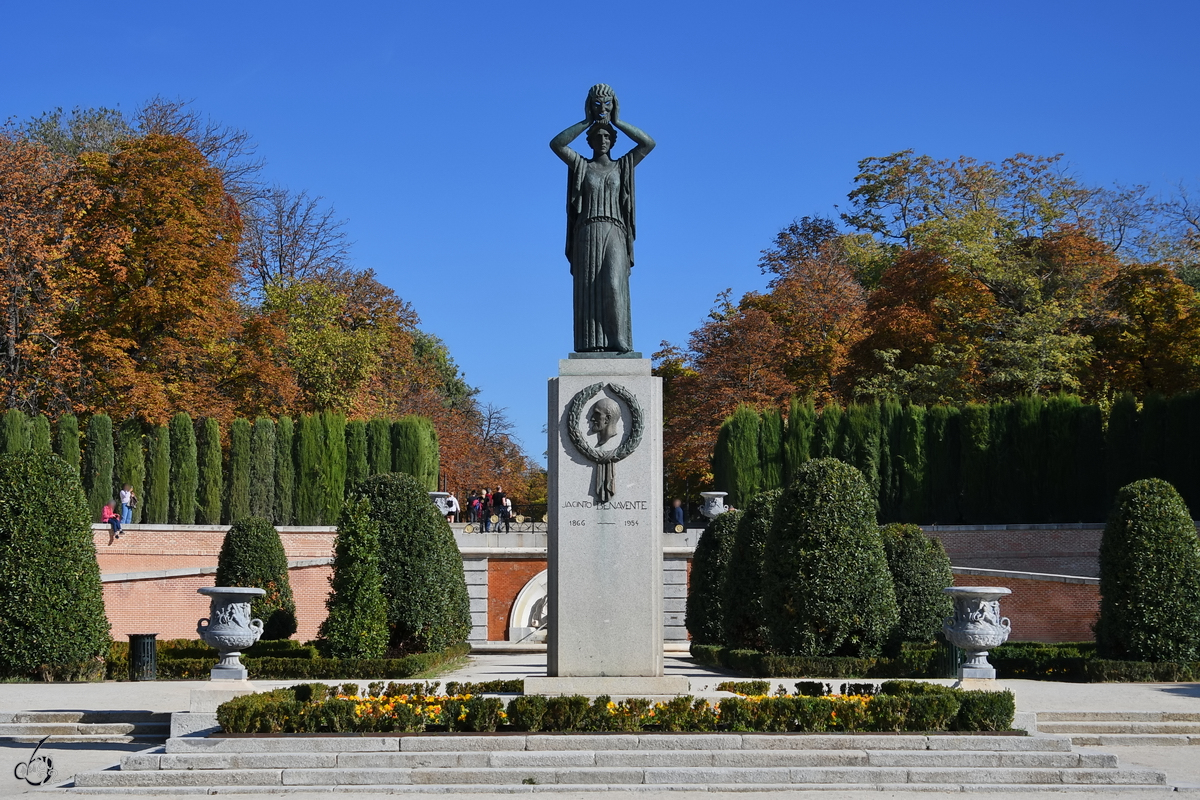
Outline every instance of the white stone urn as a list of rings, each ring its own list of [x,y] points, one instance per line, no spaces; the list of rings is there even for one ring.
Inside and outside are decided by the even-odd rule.
[[[944,620],[943,633],[952,644],[964,651],[966,658],[959,671],[959,680],[994,680],[997,672],[987,660],[988,650],[1003,644],[1008,639],[1011,629],[1011,620],[1000,616],[999,598],[1012,593],[1009,589],[1001,587],[978,587],[956,586],[945,588],[944,592],[952,596],[954,603],[954,614]]]
[[[440,491],[434,491],[428,493],[430,497],[439,510],[443,517],[450,513],[449,508],[448,499],[451,493]]]
[[[210,680],[246,680],[249,675],[240,661],[241,652],[255,644],[262,635],[264,623],[259,619],[252,619],[250,610],[252,599],[266,594],[264,589],[249,587],[204,587],[196,591],[210,597],[210,617],[199,620],[197,630],[201,639],[218,651],[220,659],[210,672]]]
[[[724,499],[728,494],[725,492],[710,491],[708,492],[701,492],[703,503],[700,510],[702,515],[710,520],[726,512],[728,509],[724,504]]]

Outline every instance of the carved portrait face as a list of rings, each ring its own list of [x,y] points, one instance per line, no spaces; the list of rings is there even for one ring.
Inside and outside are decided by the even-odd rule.
[[[608,398],[602,398],[595,403],[590,410],[587,417],[588,423],[588,433],[598,436],[597,446],[602,446],[617,433],[617,423],[621,416],[620,409],[616,402]]]

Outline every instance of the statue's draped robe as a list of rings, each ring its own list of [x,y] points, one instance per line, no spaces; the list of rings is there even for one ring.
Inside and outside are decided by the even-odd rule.
[[[607,167],[599,167],[572,150],[564,158],[568,166],[566,255],[571,264],[573,279],[575,352],[628,352],[633,350],[630,307],[629,275],[633,262],[633,244],[635,236],[634,168],[645,155],[636,147]]]

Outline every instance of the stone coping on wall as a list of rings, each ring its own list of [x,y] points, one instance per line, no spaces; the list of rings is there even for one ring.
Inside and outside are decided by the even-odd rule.
[[[952,567],[953,574],[998,578],[1005,578],[1089,585],[1099,585],[1101,579],[1092,577],[1016,571],[1008,570],[998,570],[970,567]]]
[[[122,573],[109,573],[101,576],[102,583],[115,583],[146,580],[153,580],[178,577],[215,574],[218,568],[214,566],[189,567]],[[297,559],[288,561],[288,569],[294,569],[330,565],[334,562],[332,557],[315,559]]]

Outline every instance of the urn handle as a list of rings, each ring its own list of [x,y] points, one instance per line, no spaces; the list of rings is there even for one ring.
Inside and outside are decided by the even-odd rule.
[[[1000,619],[1000,623],[1001,627],[1006,631],[1010,631],[1011,627],[1011,623],[1010,618],[1005,617]]]
[[[198,633],[202,632],[207,629],[210,625],[210,618],[203,618],[199,620],[198,619],[197,628]]]
[[[260,638],[264,629],[264,624],[262,620],[256,618],[249,621],[248,626],[254,633],[255,640]]]

